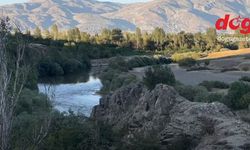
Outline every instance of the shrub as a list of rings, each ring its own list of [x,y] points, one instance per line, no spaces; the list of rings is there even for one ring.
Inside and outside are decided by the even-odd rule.
[[[244,66],[243,68],[242,66],[242,71],[249,71],[249,67]]]
[[[127,85],[131,83],[136,80],[136,77],[134,75],[130,74],[121,74],[112,79],[111,83],[110,84],[110,88],[108,88],[112,91],[113,91],[117,89]]]
[[[170,64],[172,62],[171,59],[169,59],[162,57],[155,58],[151,57],[144,56],[140,57],[134,57],[129,60],[128,59],[127,65],[128,63],[129,69],[130,69],[138,67],[149,66],[160,64]]]
[[[207,88],[207,90],[211,91],[213,87],[214,88],[223,89],[228,89],[229,87],[229,85],[223,82],[217,81],[204,81],[198,85],[203,86],[206,88]]]
[[[69,59],[68,61],[67,59],[63,66],[63,71],[64,69],[65,74],[75,73],[76,72],[80,72],[81,70],[82,68],[83,70],[83,66],[81,62],[75,59]]]
[[[211,63],[210,62],[209,60],[205,60],[204,62],[205,66],[207,66]]]
[[[199,102],[211,103],[214,102],[220,102],[222,101],[223,95],[218,93],[210,93],[206,91],[201,91],[203,92],[198,93],[200,92],[197,93],[194,99],[194,101]]]
[[[37,112],[40,111],[44,110],[46,111],[50,110],[51,106],[50,102],[46,96],[37,92],[38,91],[34,91],[25,88],[22,92],[20,98],[20,99],[17,104],[16,110],[15,111],[16,115],[18,115],[24,112],[30,114],[37,111]]]
[[[123,59],[125,58],[120,57],[116,57],[112,59],[109,61],[109,63],[108,67],[111,69],[118,70],[123,72],[127,72],[129,69],[127,62]]]
[[[55,76],[59,76],[64,74],[64,71],[62,67],[57,63],[52,63],[51,66],[50,71],[50,75]]]
[[[214,93],[209,93],[205,87],[197,86],[192,86],[178,85],[180,86],[176,86],[175,88],[181,96],[182,96],[191,101],[201,102],[205,102],[209,103],[217,101],[221,101],[223,97],[223,95],[222,94]]]
[[[104,94],[109,93],[107,92],[113,91],[117,89],[127,85],[131,83],[136,82],[137,79],[136,76],[128,73],[121,73],[120,71],[111,69],[108,69],[101,74],[100,78],[103,86],[102,85],[101,93]]]
[[[57,63],[50,60],[42,60],[38,65],[38,72],[40,77],[49,76],[59,76],[64,74],[64,71],[62,67]]]
[[[179,85],[175,87],[175,88],[181,96],[182,96],[190,101],[194,101],[196,95],[198,90],[200,90],[200,87],[196,87],[183,85]]]
[[[243,81],[250,82],[250,77],[246,76],[243,77],[239,79],[241,80],[239,81]]]
[[[157,61],[157,64],[168,64],[172,63],[172,59],[163,57],[159,57]]]
[[[248,93],[242,96],[239,102],[240,104],[239,105],[243,107],[241,108],[248,108],[250,104],[250,92],[248,92]]]
[[[179,66],[186,67],[191,67],[195,65],[197,64],[195,63],[197,63],[195,59],[191,58],[187,58],[183,59],[178,62]]]
[[[116,142],[120,140],[120,138],[117,134],[113,132],[111,126],[94,122],[88,121],[85,116],[81,115],[77,115],[70,113],[69,115],[54,113],[53,116],[50,129],[51,129],[46,138],[43,145],[42,145],[41,149],[48,150],[101,150],[105,150],[110,149],[110,147],[116,144]]]
[[[223,98],[224,95],[223,95],[219,93],[211,93],[207,96],[206,101],[207,102],[209,103],[214,102],[221,102]]]
[[[178,62],[184,59],[191,58],[195,60],[199,59],[201,56],[199,53],[195,52],[189,52],[185,53],[177,53],[173,54],[171,58],[172,58],[173,61]]]
[[[165,66],[153,66],[155,67],[150,67],[147,71],[146,69],[145,75],[143,79],[144,84],[151,90],[155,88],[156,85],[160,83],[170,85],[174,85],[176,81],[173,73],[169,67]]]
[[[243,82],[234,82],[233,85],[232,83],[228,92],[228,95],[224,98],[223,102],[231,108],[236,110],[243,109],[249,108],[248,107],[249,103],[250,104],[247,98],[248,95],[249,97],[250,85],[247,84]]]
[[[244,62],[238,65],[239,70],[244,71],[249,71],[250,69],[250,63],[248,62]]]
[[[128,65],[130,69],[138,67],[141,67],[151,65],[156,65],[157,61],[156,59],[144,56],[145,57],[136,57],[132,58],[128,61]]]
[[[35,142],[31,142],[30,136],[31,137],[36,136],[35,133],[40,133],[42,125],[45,123],[45,119],[48,119],[48,117],[52,109],[52,105],[46,96],[42,94],[40,94],[35,90],[33,91],[25,88],[21,93],[19,101],[17,103],[13,119],[13,124],[12,129],[13,131],[11,135],[11,145],[10,149],[39,149]]]
[[[89,70],[91,67],[91,63],[88,57],[84,56],[82,56],[80,60],[81,60],[82,68],[84,70]]]

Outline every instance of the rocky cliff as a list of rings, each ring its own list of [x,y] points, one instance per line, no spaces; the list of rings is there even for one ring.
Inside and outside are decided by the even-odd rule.
[[[158,85],[154,90],[150,91],[146,90],[142,84],[135,84],[122,88],[114,93],[106,96],[100,100],[100,104],[94,108],[91,117],[96,120],[105,122],[105,123],[110,124],[115,128],[122,129],[126,127],[128,131],[125,138],[132,138],[137,134],[141,133],[145,136],[153,132],[157,134],[162,149],[186,149],[209,150],[219,149],[217,150],[231,149],[235,150],[242,149],[250,149],[250,125],[242,121],[227,107],[220,103],[205,103],[191,102],[180,96],[172,87],[165,85]]]

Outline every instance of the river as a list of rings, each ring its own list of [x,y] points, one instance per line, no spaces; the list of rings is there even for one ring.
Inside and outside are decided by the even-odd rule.
[[[42,79],[38,85],[39,91],[42,93],[49,95],[49,96],[52,100],[55,109],[59,110],[61,112],[67,112],[70,110],[74,112],[75,113],[81,113],[87,116],[90,116],[91,111],[93,107],[94,106],[98,104],[99,104],[99,100],[101,96],[96,93],[101,89],[102,85],[100,79],[97,78],[93,76],[89,76],[85,74],[79,74],[81,75],[67,76],[63,77],[51,78]]]

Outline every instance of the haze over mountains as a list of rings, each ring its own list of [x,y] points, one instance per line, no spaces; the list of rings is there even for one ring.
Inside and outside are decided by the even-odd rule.
[[[182,31],[191,32],[204,31],[209,27],[214,26],[215,21],[220,17],[222,17],[226,14],[239,15],[246,17],[250,16],[250,0],[153,0],[144,3],[124,4],[105,2],[101,2],[94,0],[30,0],[29,2],[21,4],[4,5],[0,7],[0,9],[4,14],[14,19],[24,29],[33,29],[37,26],[41,27],[45,29],[56,23],[62,29],[77,27],[84,32],[95,33],[99,32],[104,28],[119,28],[126,31],[134,31],[136,27],[140,27],[143,31],[151,31],[156,27],[164,28],[168,32],[177,32]]]

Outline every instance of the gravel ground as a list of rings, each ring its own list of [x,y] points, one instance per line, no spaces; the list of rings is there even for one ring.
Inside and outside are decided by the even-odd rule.
[[[243,76],[249,76],[250,78],[250,71],[245,72],[241,71],[220,72],[217,70],[210,70],[192,71],[186,71],[186,69],[184,69],[178,66],[178,64],[171,64],[169,65],[175,75],[176,79],[182,83],[188,85],[197,85],[202,82],[205,81],[221,81],[229,84],[240,79]],[[142,79],[144,75],[144,73],[147,67],[142,67],[138,68],[135,68],[131,71],[129,72],[135,75],[140,79]]]

